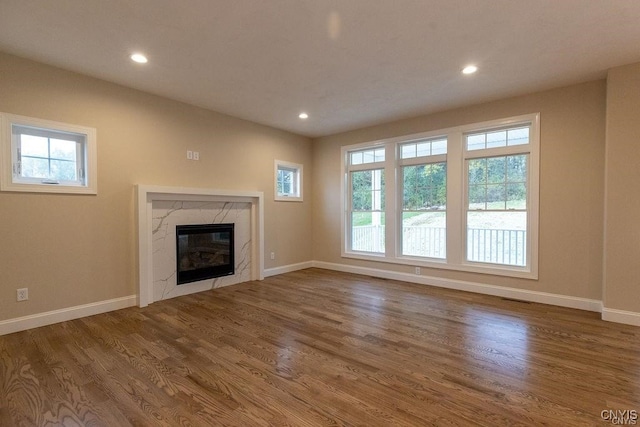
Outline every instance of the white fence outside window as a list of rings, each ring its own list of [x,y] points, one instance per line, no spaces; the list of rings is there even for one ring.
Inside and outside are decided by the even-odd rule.
[[[526,231],[522,230],[469,228],[467,232],[467,257],[468,261],[519,266],[526,266]],[[403,241],[403,255],[416,256],[426,256],[445,259],[446,255],[446,229],[442,227],[416,226],[404,226],[402,231]],[[385,249],[385,234],[384,225],[370,225],[366,226],[353,226],[352,249],[356,251],[383,253]]]

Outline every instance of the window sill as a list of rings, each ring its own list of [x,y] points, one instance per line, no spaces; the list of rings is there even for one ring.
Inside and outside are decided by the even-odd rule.
[[[371,254],[359,252],[343,252],[341,256],[345,258],[410,266],[417,267],[474,273],[498,276],[502,276],[534,280],[538,280],[538,274],[527,268],[493,265],[489,264],[477,263],[449,264],[444,260],[440,261],[436,260],[427,260],[415,258],[403,257],[388,257],[383,254]]]
[[[302,197],[290,196],[280,196],[276,195],[274,199],[275,201],[294,202],[302,202],[303,200],[303,198]]]
[[[15,183],[2,183],[0,190],[8,192],[26,192],[45,193],[68,194],[78,194],[97,195],[97,188],[90,186],[74,186],[66,185],[44,184],[27,184]]]

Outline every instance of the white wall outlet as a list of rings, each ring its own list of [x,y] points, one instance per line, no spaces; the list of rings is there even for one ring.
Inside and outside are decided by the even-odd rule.
[[[187,150],[187,159],[192,160],[193,158],[193,151],[189,150]]]
[[[416,275],[420,275],[421,273],[421,268],[419,267],[415,267],[415,273]]]
[[[275,260],[275,252],[271,252],[270,254],[270,258],[271,260]]]
[[[28,300],[28,288],[19,288],[21,289],[17,289],[17,301],[24,301]]]
[[[195,151],[193,153],[193,160],[197,160],[195,161],[199,160],[199,152]]]

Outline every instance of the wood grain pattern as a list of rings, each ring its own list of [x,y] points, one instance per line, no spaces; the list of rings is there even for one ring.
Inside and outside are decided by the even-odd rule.
[[[599,416],[604,409],[640,411],[640,328],[604,322],[594,313],[316,269],[310,269],[155,303],[148,307],[126,309],[0,337],[0,426],[311,426],[332,425],[397,426],[450,425],[543,425],[562,426],[607,425]]]

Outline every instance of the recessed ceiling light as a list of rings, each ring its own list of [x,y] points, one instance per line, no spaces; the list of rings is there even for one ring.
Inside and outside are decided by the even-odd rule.
[[[131,60],[132,60],[135,62],[143,64],[148,62],[148,59],[144,55],[139,53],[135,53],[130,56]]]
[[[478,69],[478,67],[474,65],[469,65],[464,68],[463,67],[462,73],[465,74],[471,74],[475,73]]]
[[[301,113],[300,113],[298,117],[301,119],[307,119],[309,117],[307,113],[303,112]]]

